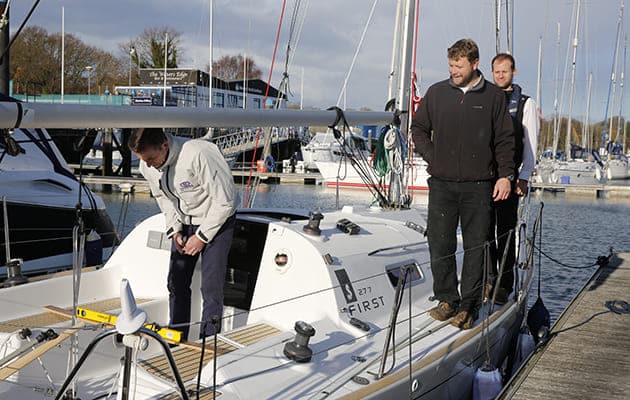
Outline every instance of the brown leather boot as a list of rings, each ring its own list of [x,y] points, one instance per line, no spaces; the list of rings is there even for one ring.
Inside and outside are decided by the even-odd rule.
[[[471,329],[473,325],[475,319],[472,313],[466,310],[462,310],[452,319],[451,324],[452,325],[463,330]]]
[[[446,302],[439,302],[438,306],[430,310],[429,315],[434,319],[440,321],[444,321],[452,317],[456,314],[456,310],[453,306]]]

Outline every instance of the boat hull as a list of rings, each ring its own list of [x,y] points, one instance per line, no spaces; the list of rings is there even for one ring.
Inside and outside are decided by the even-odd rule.
[[[412,398],[429,400],[454,399],[472,399],[473,384],[475,372],[487,361],[498,368],[507,363],[515,344],[514,340],[521,326],[525,312],[526,299],[522,298],[520,303],[512,303],[492,316],[486,345],[486,333],[482,332],[482,326],[477,326],[459,337],[451,339],[447,346],[433,353],[416,356],[411,368],[413,372],[411,382]],[[409,377],[409,365],[394,371],[389,375],[374,383],[372,387],[361,389],[342,399],[381,399],[410,398]]]
[[[372,182],[370,183],[365,182],[356,171],[348,162],[340,165],[339,161],[318,161],[317,166],[324,181],[328,187],[334,187],[360,189],[367,189],[374,187],[389,189],[391,185],[387,184],[387,179],[382,180],[385,183],[377,183],[381,180],[376,174],[371,165],[367,165],[367,161],[358,160],[357,162],[364,164],[362,169],[370,171]],[[422,159],[414,158],[410,167],[408,164],[404,169],[404,181],[408,190],[421,192],[429,190],[428,181],[429,175],[426,170],[427,164]]]
[[[568,161],[541,161],[536,168],[536,174],[542,183],[554,183],[567,184],[586,185],[601,184],[605,178],[601,167],[594,161],[572,160]]]
[[[606,177],[610,180],[621,180],[630,178],[630,168],[627,160],[611,160],[606,163],[605,171],[606,169]]]
[[[94,194],[73,175],[58,149],[45,129],[15,129],[11,137],[19,148],[17,152],[0,151],[0,224],[2,231],[0,235],[0,276],[6,276],[5,264],[7,260],[6,239],[7,233],[10,258],[20,258],[24,260],[22,272],[28,274],[55,271],[72,266],[72,234],[77,216],[77,206],[81,204],[84,226],[87,230],[93,229],[100,235],[105,257],[110,252],[116,237],[115,230],[102,199]],[[3,209],[6,203],[6,215]]]

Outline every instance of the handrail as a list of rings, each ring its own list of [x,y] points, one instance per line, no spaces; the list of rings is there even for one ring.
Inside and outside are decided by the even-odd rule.
[[[6,265],[8,265],[11,258],[10,253],[10,242],[9,233],[8,218],[8,214],[6,200],[6,196],[2,196],[3,210],[3,219],[4,225],[3,230],[4,228],[5,243],[5,247]]]
[[[366,255],[371,256],[379,253],[384,251],[400,249],[405,249],[409,247],[416,246],[427,243],[427,241],[424,241],[420,242],[416,242],[403,244],[395,246],[381,248],[371,251]]]
[[[89,343],[81,357],[70,373],[66,378],[62,386],[56,395],[55,400],[61,400],[65,396],[64,392],[67,388],[86,360],[99,342],[107,337],[117,334],[117,330],[112,328],[104,331],[99,334]],[[190,398],[189,397],[167,343],[156,333],[145,328],[141,328],[136,334],[148,335],[159,342],[163,349],[177,384],[179,388],[182,399],[187,400]]]
[[[394,340],[394,336],[397,317],[400,310],[402,299],[402,295],[410,274],[410,269],[409,265],[405,265],[400,269],[399,278],[397,284],[394,300],[390,317],[390,321],[382,353],[381,354],[381,360],[377,377],[377,379],[381,379],[385,374],[385,364],[387,360],[387,355],[389,351],[389,345]],[[393,361],[395,364],[395,356]],[[411,319],[408,323],[411,324]],[[411,304],[409,306],[411,309]],[[395,349],[395,342],[394,347]]]

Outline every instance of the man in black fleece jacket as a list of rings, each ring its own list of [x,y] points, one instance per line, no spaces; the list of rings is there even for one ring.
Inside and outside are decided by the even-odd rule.
[[[471,329],[481,304],[485,244],[491,240],[492,202],[506,199],[509,195],[515,171],[514,159],[515,143],[513,127],[502,90],[486,80],[478,69],[480,53],[475,42],[469,39],[461,39],[447,50],[450,79],[436,83],[428,89],[412,122],[411,133],[418,153],[427,161],[429,175],[428,238],[434,282],[434,294],[439,303],[430,313],[433,318],[442,321],[454,317],[451,323],[462,329]],[[455,253],[457,249],[456,231],[460,221],[463,239],[464,257],[461,280],[461,296],[458,290],[458,285]]]

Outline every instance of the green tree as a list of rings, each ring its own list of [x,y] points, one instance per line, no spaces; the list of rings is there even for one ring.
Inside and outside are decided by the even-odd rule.
[[[133,80],[137,80],[137,73],[133,72],[134,70],[137,72],[137,68],[164,68],[165,37],[168,51],[167,58],[167,68],[177,68],[180,54],[181,38],[181,33],[170,27],[155,27],[151,28],[146,28],[140,35],[125,42],[118,45],[121,52],[121,59],[127,60],[131,57]]]

